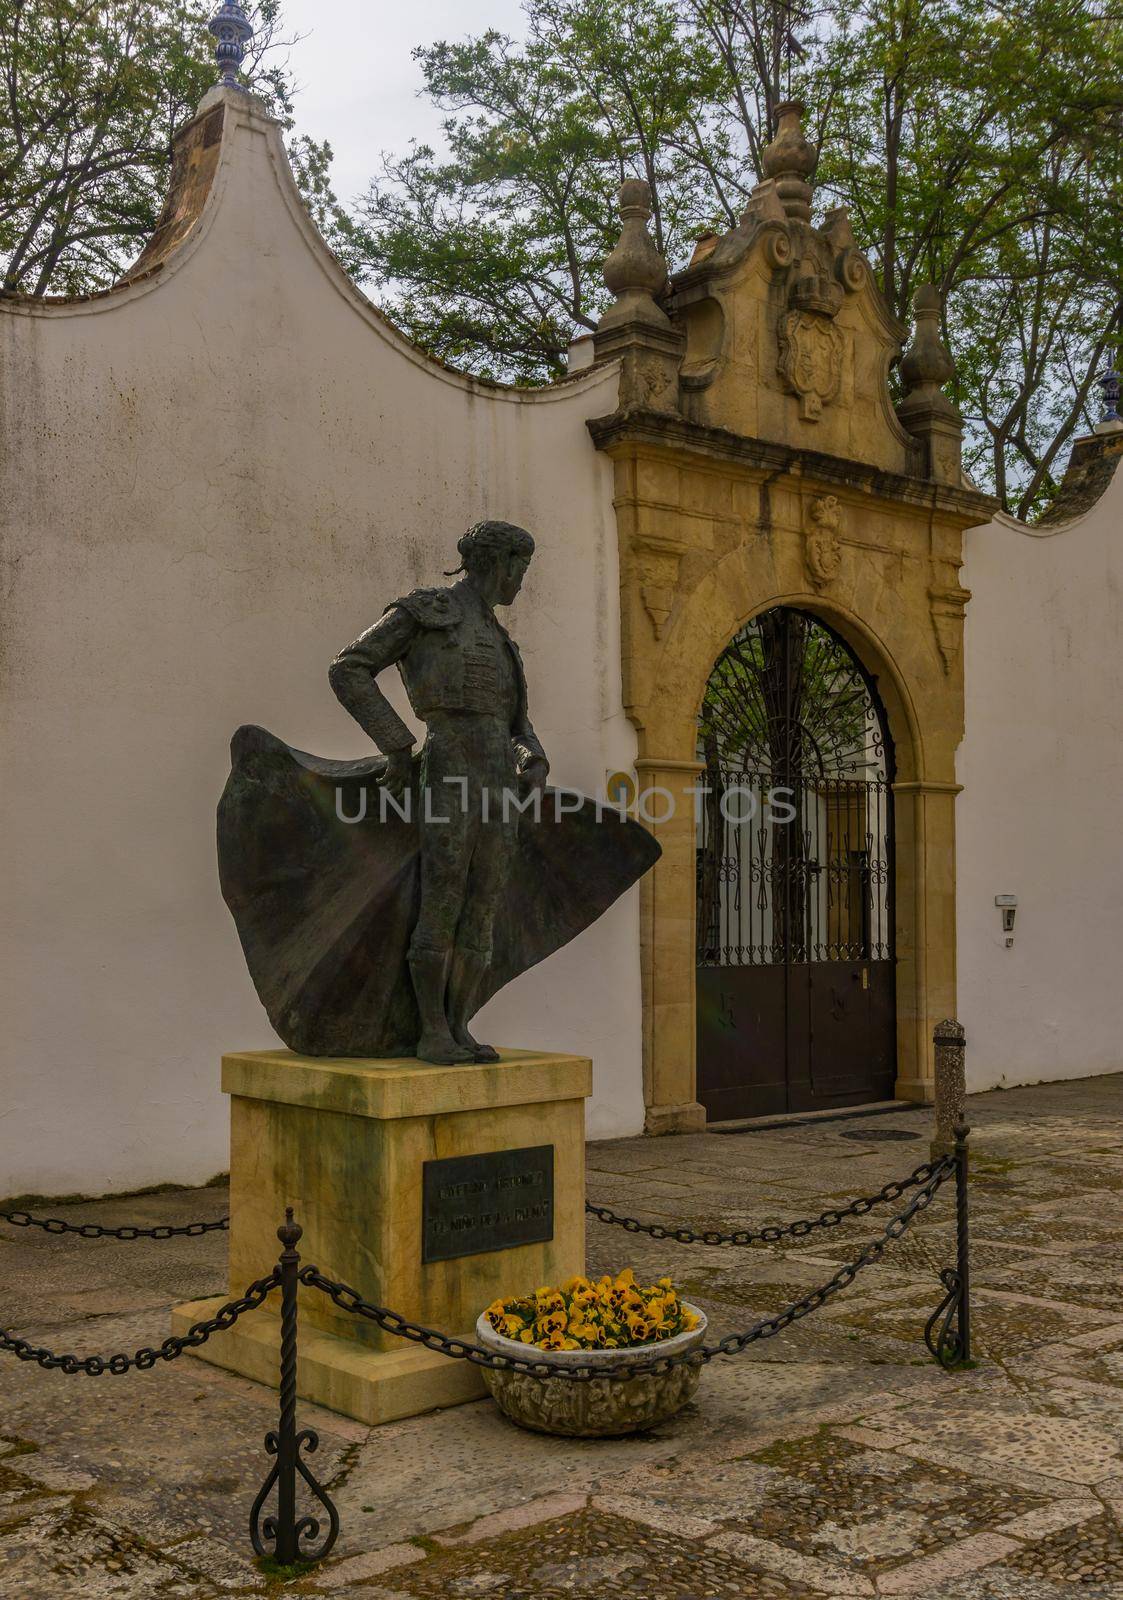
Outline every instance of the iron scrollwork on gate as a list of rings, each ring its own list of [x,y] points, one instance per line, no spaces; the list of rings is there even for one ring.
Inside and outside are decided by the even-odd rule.
[[[698,863],[697,957],[700,965],[763,965],[787,961],[882,960],[892,956],[890,750],[882,709],[867,676],[847,646],[817,618],[785,607],[760,615],[741,630],[719,658],[710,676],[699,721],[699,757],[705,764],[705,795]]]
[[[699,713],[698,756],[704,767],[698,813],[696,958],[699,971],[699,1096],[716,1118],[881,1099],[891,1092],[895,1056],[892,745],[876,685],[846,643],[815,615],[777,607],[745,625],[716,660]],[[722,1031],[721,1016],[732,1011],[740,1022]]]

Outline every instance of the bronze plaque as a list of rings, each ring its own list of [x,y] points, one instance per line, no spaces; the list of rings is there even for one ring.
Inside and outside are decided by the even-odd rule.
[[[422,1262],[432,1262],[552,1240],[553,1236],[554,1183],[554,1146],[547,1145],[424,1162]]]

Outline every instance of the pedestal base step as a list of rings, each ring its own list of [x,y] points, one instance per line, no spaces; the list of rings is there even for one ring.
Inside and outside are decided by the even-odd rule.
[[[403,1341],[399,1349],[375,1352],[353,1341],[310,1328],[299,1333],[297,1387],[299,1397],[373,1426],[483,1397],[486,1392],[479,1368]],[[274,1388],[278,1386],[280,1317],[257,1311],[190,1353],[208,1362]],[[228,1298],[220,1295],[172,1308],[172,1333],[182,1335],[195,1323],[213,1316]]]

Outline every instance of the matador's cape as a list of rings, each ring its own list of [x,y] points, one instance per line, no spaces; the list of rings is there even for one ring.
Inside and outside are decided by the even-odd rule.
[[[218,808],[218,852],[222,894],[233,915],[253,982],[276,1032],[293,1051],[316,1056],[396,1056],[414,1053],[420,1023],[405,958],[419,903],[419,804],[416,756],[410,821],[402,820],[391,803],[380,809],[379,790],[387,762],[381,755],[350,762],[325,760],[291,748],[263,729],[245,725],[231,741],[232,769]],[[552,789],[546,788],[538,820],[529,811],[520,816],[504,900],[495,926],[493,961],[480,1003],[573,938],[594,921],[656,861],[661,849],[645,828],[590,799],[558,815]],[[366,818],[360,823],[340,820],[358,816],[365,796]]]

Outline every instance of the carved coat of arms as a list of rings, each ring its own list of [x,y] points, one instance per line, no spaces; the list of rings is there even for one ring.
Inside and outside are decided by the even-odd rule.
[[[841,510],[837,497],[833,494],[813,497],[807,507],[805,527],[805,558],[807,567],[816,588],[821,588],[837,577],[841,566],[843,553],[839,533]]]
[[[844,347],[842,335],[830,320],[813,312],[794,310],[782,317],[778,328],[779,348],[778,370],[788,386],[800,398],[800,413],[803,420],[818,420],[823,407],[836,397],[840,388]]]

